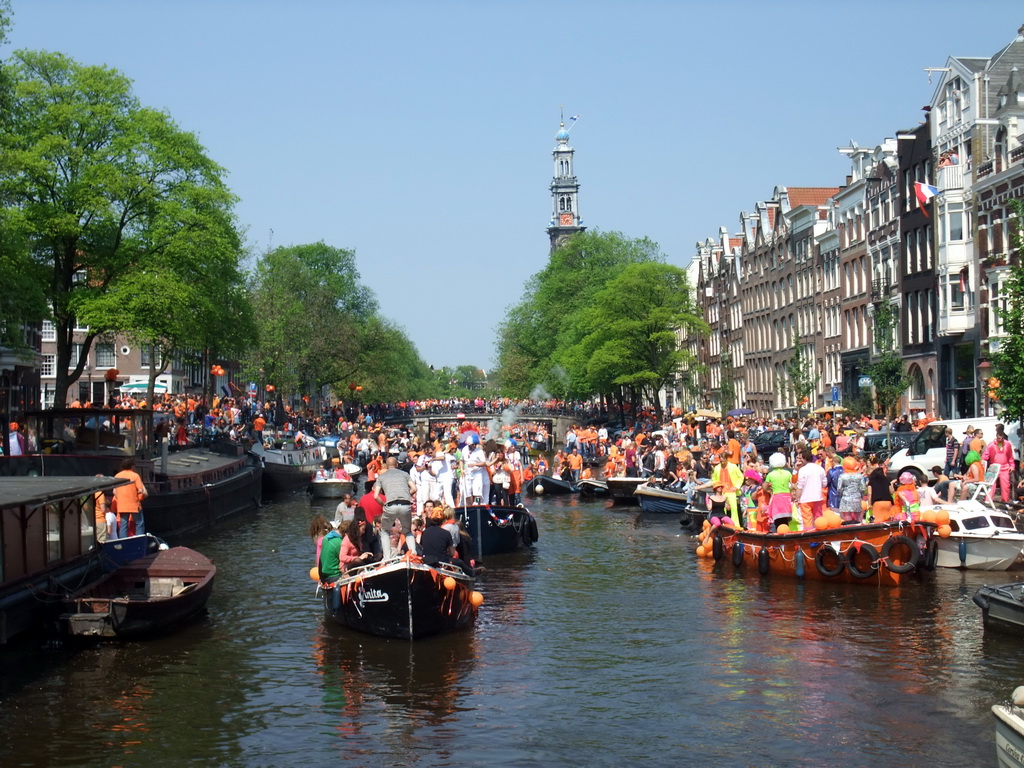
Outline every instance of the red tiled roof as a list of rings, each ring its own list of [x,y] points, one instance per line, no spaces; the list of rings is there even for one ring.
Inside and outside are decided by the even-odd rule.
[[[810,205],[815,206],[824,204],[826,200],[834,195],[839,191],[839,187],[830,187],[826,188],[816,187],[789,187],[788,192],[790,204],[793,208],[799,207],[805,205]]]
[[[769,225],[772,228],[774,228],[775,219],[775,215],[776,209],[773,207],[767,210]]]
[[[730,237],[728,240],[728,244],[729,248],[738,248],[742,246],[743,242],[743,238],[734,238]]]

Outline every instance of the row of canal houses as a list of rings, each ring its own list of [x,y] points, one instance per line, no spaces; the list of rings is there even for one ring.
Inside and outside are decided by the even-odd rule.
[[[1010,43],[990,57],[950,57],[944,67],[932,70],[939,80],[923,122],[869,148],[852,144],[840,150],[850,161],[850,173],[841,185],[813,187],[776,186],[771,196],[741,214],[737,232],[721,227],[717,235],[699,243],[690,266],[691,283],[711,333],[685,340],[710,382],[696,398],[700,405],[746,407],[767,418],[854,401],[872,386],[863,370],[875,354],[873,316],[882,303],[890,304],[898,320],[895,342],[911,381],[902,404],[903,413],[927,412],[943,418],[970,418],[993,412],[995,405],[987,395],[990,360],[1003,335],[999,311],[1005,304],[1003,288],[1014,252],[1012,234],[1017,224],[1008,202],[1024,196],[1024,25]],[[817,384],[808,402],[798,403],[786,370],[798,353]],[[687,377],[697,378],[685,370],[681,378],[682,398],[687,398]]]

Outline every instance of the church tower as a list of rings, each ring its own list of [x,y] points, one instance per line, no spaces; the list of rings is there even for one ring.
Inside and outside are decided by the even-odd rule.
[[[548,231],[552,251],[559,247],[574,234],[585,230],[579,213],[578,200],[579,184],[573,170],[573,159],[574,151],[569,145],[569,131],[562,121],[556,136],[557,145],[553,151],[554,165],[554,176],[550,186],[552,197],[553,210]],[[570,128],[577,118],[572,116],[570,122]]]

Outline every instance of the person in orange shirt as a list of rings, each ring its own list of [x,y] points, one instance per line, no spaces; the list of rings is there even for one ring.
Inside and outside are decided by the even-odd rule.
[[[135,463],[133,458],[127,458],[122,462],[121,469],[114,477],[118,478],[127,479],[132,482],[114,489],[114,494],[120,519],[118,538],[125,538],[130,535],[129,531],[134,523],[134,535],[145,535],[144,519],[141,504],[148,494],[140,476],[135,470]]]
[[[579,483],[581,472],[583,465],[583,458],[579,454],[577,449],[573,448],[572,452],[568,455],[567,459],[570,471],[571,481],[574,485]]]
[[[263,444],[263,432],[266,425],[266,421],[262,415],[263,414],[258,414],[253,421],[254,440],[259,444]]]
[[[726,457],[729,462],[739,466],[741,462],[741,446],[735,435],[733,430],[727,431]]]
[[[615,457],[610,456],[604,466],[603,470],[605,478],[616,476],[616,462]]]

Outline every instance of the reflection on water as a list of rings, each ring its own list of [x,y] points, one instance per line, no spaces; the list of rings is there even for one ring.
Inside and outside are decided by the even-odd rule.
[[[208,618],[162,640],[50,651],[7,649],[0,653],[0,764],[34,766],[264,766],[321,764],[422,766],[645,765],[992,765],[993,727],[988,709],[1024,680],[1024,662],[1016,639],[984,633],[971,596],[982,583],[1015,577],[941,571],[925,581],[907,580],[898,589],[776,581],[697,557],[675,521],[572,497],[535,502],[542,538],[536,550],[490,559],[478,586],[487,598],[473,630],[412,643],[363,636],[325,622],[308,573],[314,550],[304,534],[313,508],[302,495],[274,501],[259,513],[189,543],[214,558],[220,568]]]

